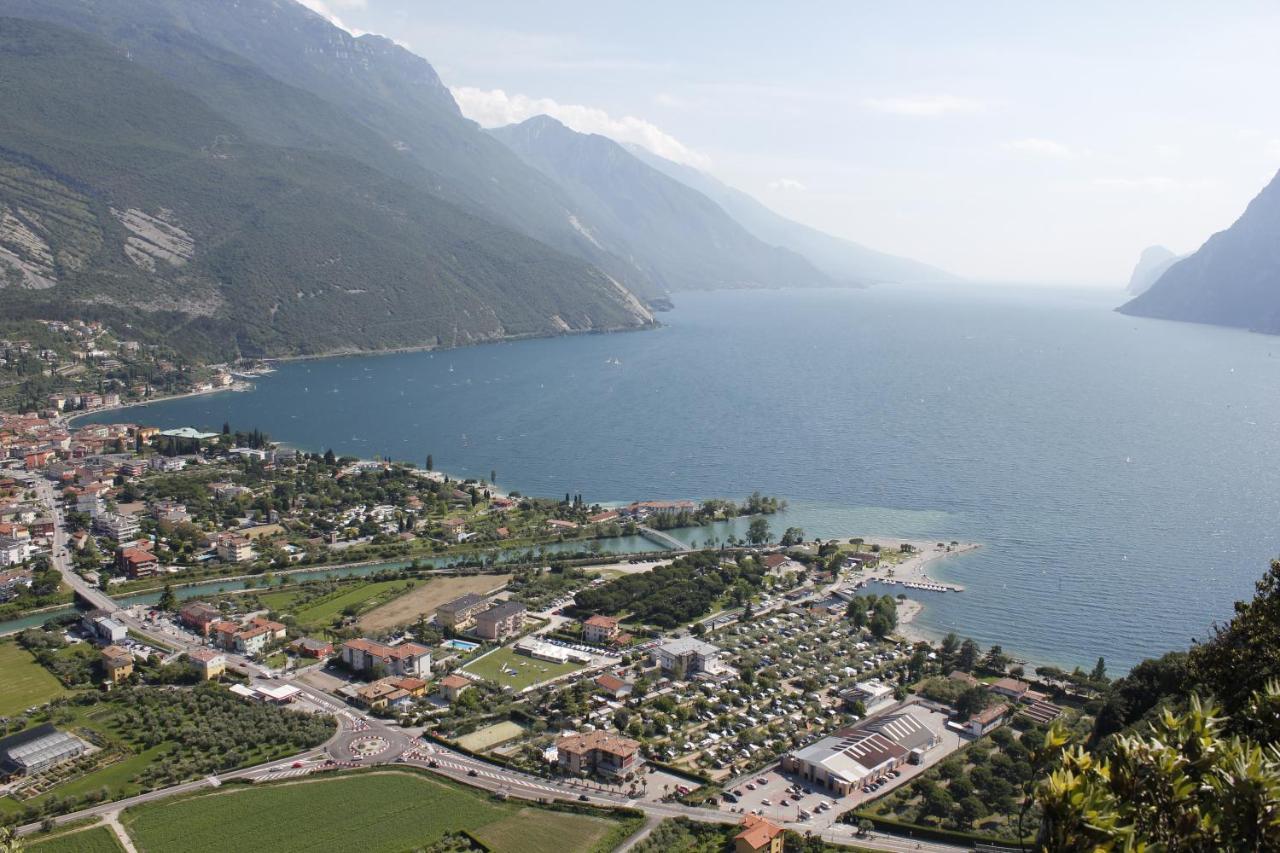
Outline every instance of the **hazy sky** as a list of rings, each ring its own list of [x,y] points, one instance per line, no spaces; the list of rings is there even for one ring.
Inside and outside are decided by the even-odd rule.
[[[691,163],[752,194],[788,216],[866,245],[924,260],[976,279],[1117,285],[1125,281],[1141,249],[1156,242],[1186,253],[1232,222],[1280,166],[1280,3],[1042,3],[1014,2],[856,3],[690,2],[435,2],[431,0],[305,0],[353,30],[386,34],[431,61],[469,115],[488,127],[547,111],[579,130],[598,131]]]

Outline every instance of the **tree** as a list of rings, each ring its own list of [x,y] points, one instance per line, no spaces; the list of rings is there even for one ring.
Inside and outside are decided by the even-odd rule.
[[[176,596],[170,583],[165,583],[158,601],[157,606],[161,611],[172,612],[176,610],[178,606],[178,601]]]
[[[787,527],[779,543],[784,547],[790,547],[800,545],[804,540],[804,530],[798,527]]]
[[[426,471],[433,471],[433,455],[429,453],[426,458]]]
[[[771,533],[768,520],[762,517],[757,517],[752,520],[749,526],[747,534],[748,541],[754,545],[760,545],[769,541]]]
[[[1052,762],[1052,770],[1034,794],[1042,812],[1037,848],[1056,851],[1131,850],[1196,851],[1259,851],[1280,849],[1280,754],[1256,741],[1226,734],[1230,728],[1257,728],[1265,733],[1268,742],[1280,735],[1280,682],[1272,681],[1243,704],[1239,722],[1223,716],[1221,707],[1192,695],[1185,713],[1163,712],[1145,734],[1117,737],[1106,757],[1096,757],[1071,741],[1060,722],[1053,725],[1032,764]]]
[[[333,450],[331,448],[326,450],[323,456],[324,463],[328,466],[334,466],[336,463],[336,457]]]
[[[977,665],[980,652],[978,645],[971,638],[966,638],[961,645],[957,662],[957,667],[962,670],[967,671],[972,671]]]
[[[497,479],[496,476],[496,469],[491,469],[490,476],[490,484],[496,484]]]
[[[974,685],[961,692],[954,703],[954,707],[957,713],[961,718],[966,719],[986,708],[990,700],[990,695],[986,687]]]
[[[989,649],[983,661],[984,668],[995,672],[1004,673],[1009,661],[1008,657],[1004,654],[1001,646],[996,644]]]
[[[1100,655],[1090,675],[1090,680],[1097,682],[1103,682],[1107,680],[1105,659]]]
[[[960,641],[957,635],[953,632],[946,635],[943,639],[940,646],[940,657],[943,664],[947,665],[954,660],[959,649]]]

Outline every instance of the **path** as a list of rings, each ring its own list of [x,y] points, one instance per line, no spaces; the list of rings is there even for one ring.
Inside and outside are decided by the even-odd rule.
[[[663,819],[657,816],[649,816],[646,820],[642,827],[629,837],[619,846],[615,849],[614,853],[623,853],[630,850],[638,844],[645,840],[662,821]]]
[[[105,822],[115,834],[118,840],[127,853],[138,853],[137,849],[122,823],[119,821],[119,810],[108,813],[104,816]]]

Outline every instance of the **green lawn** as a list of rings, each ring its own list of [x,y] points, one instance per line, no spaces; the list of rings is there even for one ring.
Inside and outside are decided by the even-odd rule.
[[[394,580],[359,584],[311,603],[293,612],[299,626],[305,629],[327,626],[348,607],[353,605],[363,611],[402,591],[408,586],[416,585],[416,581]]]
[[[29,841],[25,848],[30,853],[123,853],[123,849],[112,830],[104,825],[62,834],[36,841]]]
[[[597,849],[601,841],[618,827],[618,822],[606,818],[542,810],[525,807],[501,820],[473,831],[474,836],[498,853],[561,853],[565,851],[587,851]]]
[[[47,670],[35,661],[32,655],[14,641],[0,642],[0,686],[0,716],[10,716],[18,714],[30,707],[44,704],[66,693],[60,682]]]
[[[400,771],[383,771],[317,779],[299,783],[238,788],[148,804],[128,810],[122,817],[140,852],[181,850],[185,853],[218,853],[239,849],[271,850],[275,853],[295,851],[343,851],[358,849],[363,853],[389,853],[429,846],[448,832],[496,830],[498,853],[545,849],[557,853],[586,853],[616,825],[607,819],[521,809],[514,805],[497,802],[478,792],[441,782],[422,774]],[[537,818],[528,824],[508,825],[523,810]],[[538,846],[528,846],[532,837]]]
[[[556,678],[583,669],[582,665],[570,662],[562,664],[535,659],[526,655],[516,653],[511,647],[505,647],[465,664],[463,669],[502,687],[509,686],[518,691],[536,683]]]

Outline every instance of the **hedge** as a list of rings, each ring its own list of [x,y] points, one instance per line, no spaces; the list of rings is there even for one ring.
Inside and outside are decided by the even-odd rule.
[[[910,823],[866,812],[850,811],[841,815],[840,822],[856,825],[863,820],[869,820],[878,829],[892,834],[939,841],[971,844],[1017,845],[1018,841],[1014,838],[995,836],[981,833],[947,829]],[[1026,844],[1034,842],[1034,836],[1028,836],[1025,840]]]

